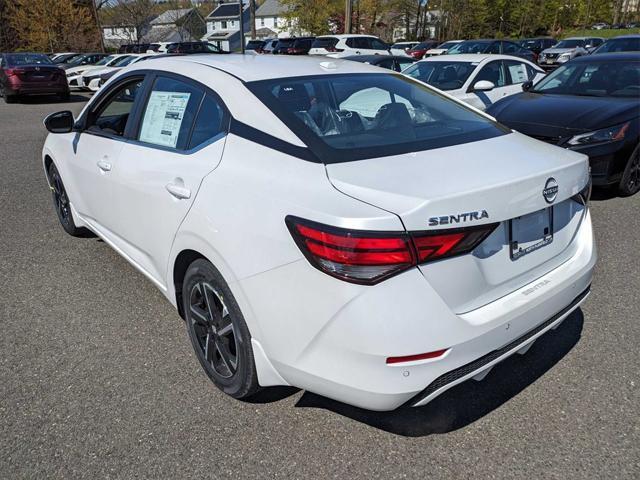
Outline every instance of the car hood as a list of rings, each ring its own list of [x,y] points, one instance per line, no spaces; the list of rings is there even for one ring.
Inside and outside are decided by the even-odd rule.
[[[82,66],[77,66],[65,69],[67,74],[72,74],[87,73],[89,72],[97,69],[102,68],[102,66],[96,67],[97,66],[85,65],[80,65]]]
[[[86,71],[82,75],[86,77],[89,76],[95,77],[99,76],[103,74],[119,68],[120,67],[103,67],[101,68],[97,68]]]
[[[509,127],[527,134],[536,134],[533,130],[564,130],[569,134],[573,134],[590,131],[618,124],[628,120],[638,115],[638,100],[630,98],[594,97],[567,95],[540,94],[528,92],[514,95],[495,103],[487,109],[487,113]],[[560,132],[555,133],[560,136]]]
[[[570,53],[574,51],[578,47],[573,47],[575,48],[550,48],[546,49],[541,52],[543,54],[555,54]]]

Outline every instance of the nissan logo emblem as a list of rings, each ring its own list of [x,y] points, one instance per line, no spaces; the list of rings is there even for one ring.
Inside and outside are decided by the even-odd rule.
[[[545,182],[545,187],[543,191],[543,196],[546,202],[550,204],[553,203],[557,196],[559,187],[557,182],[552,176]]]

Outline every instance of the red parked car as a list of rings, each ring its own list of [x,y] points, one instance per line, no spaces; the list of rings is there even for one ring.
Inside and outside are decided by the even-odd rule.
[[[440,42],[433,40],[428,40],[420,43],[414,47],[410,49],[407,53],[412,57],[417,60],[422,59],[427,51],[438,46]]]
[[[6,103],[11,103],[17,100],[21,95],[48,94],[57,94],[62,101],[68,101],[70,94],[64,70],[53,64],[49,57],[43,54],[33,53],[5,53],[0,55],[0,96],[3,96]]]

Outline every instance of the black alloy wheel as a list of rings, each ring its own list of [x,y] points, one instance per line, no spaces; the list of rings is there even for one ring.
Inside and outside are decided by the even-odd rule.
[[[201,365],[209,377],[220,390],[235,398],[246,398],[256,393],[259,388],[251,343],[251,337],[241,312],[228,286],[220,274],[211,263],[203,259],[198,259],[191,264],[186,272],[182,288],[182,301],[187,330],[196,355]]]
[[[54,163],[51,163],[48,170],[49,180],[55,210],[61,225],[66,232],[71,236],[82,237],[93,236],[86,228],[76,226],[72,215],[70,202],[59,172]]]
[[[628,162],[619,185],[619,193],[623,196],[630,196],[640,191],[640,144],[633,152]]]

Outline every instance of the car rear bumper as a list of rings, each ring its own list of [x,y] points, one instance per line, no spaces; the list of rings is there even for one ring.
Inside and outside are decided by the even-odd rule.
[[[278,319],[263,326],[258,339],[275,370],[289,384],[347,403],[371,410],[391,410],[406,404],[417,406],[423,405],[458,383],[478,376],[517,351],[522,351],[543,334],[563,321],[586,298],[597,258],[588,210],[576,235],[576,253],[558,267],[503,297],[469,312],[456,314],[448,307],[416,269],[394,277],[372,287],[353,286],[355,295],[343,295],[343,291],[330,289],[335,280],[311,268],[304,260],[241,282],[249,298],[264,297],[263,303],[252,304],[253,310],[259,319],[271,309],[271,315],[281,315]],[[387,357],[414,355],[443,349],[447,352],[436,358],[387,364]],[[282,303],[281,291],[300,291],[299,284],[308,281],[309,294]],[[269,288],[269,295],[257,291]],[[317,292],[325,292],[319,301]]]
[[[9,95],[27,95],[50,94],[59,94],[68,93],[69,89],[67,85],[58,83],[50,84],[35,84],[22,83],[12,86],[7,85],[5,92]]]

